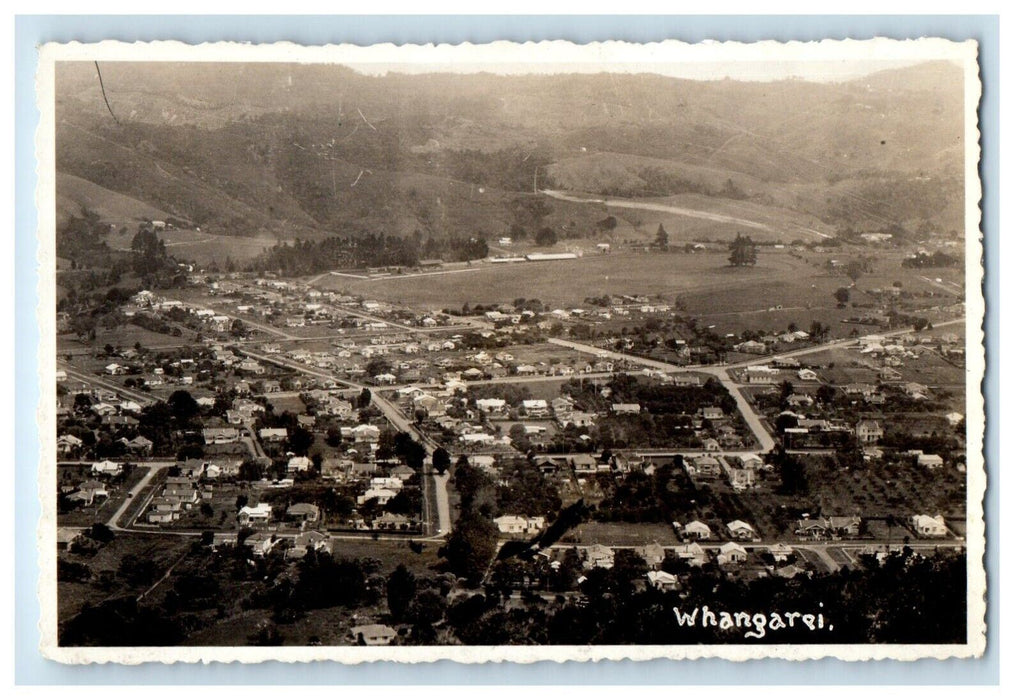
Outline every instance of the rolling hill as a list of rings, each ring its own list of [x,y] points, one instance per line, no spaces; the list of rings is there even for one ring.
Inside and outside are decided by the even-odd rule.
[[[702,206],[727,210],[742,202],[768,210],[772,222],[826,231],[898,227],[955,230],[961,220],[963,78],[955,65],[933,63],[877,73],[855,81],[827,84],[793,80],[772,83],[698,82],[653,75],[361,75],[345,67],[316,65],[104,63],[101,68],[113,117],[106,109],[93,63],[64,63],[57,66],[57,137],[58,207],[88,206],[117,222],[169,215],[218,234],[313,238],[351,231],[441,237],[506,235],[512,225],[550,225],[568,235],[585,235],[607,214],[607,208],[546,199],[540,213],[523,217],[522,200],[534,197],[533,186],[621,197],[663,198],[699,196]],[[650,222],[648,218],[634,221],[633,233]]]

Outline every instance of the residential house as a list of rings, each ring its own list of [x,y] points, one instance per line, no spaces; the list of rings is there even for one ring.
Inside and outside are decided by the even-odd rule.
[[[168,524],[173,522],[180,517],[179,508],[162,510],[155,507],[147,513],[146,517],[148,524]]]
[[[374,425],[362,424],[352,428],[352,436],[357,443],[375,443],[379,441],[380,435],[380,429]]]
[[[74,435],[68,434],[58,436],[57,443],[57,452],[63,456],[76,453],[83,445],[83,441]]]
[[[545,519],[542,517],[533,517],[513,515],[503,515],[493,520],[498,529],[501,534],[510,535],[533,535],[539,533],[545,526]]]
[[[428,417],[434,418],[445,415],[447,411],[447,407],[441,399],[429,394],[421,394],[413,398],[412,402],[416,411],[424,411]]]
[[[684,460],[686,468],[691,476],[702,478],[712,478],[720,475],[720,465],[717,459],[709,455],[698,455],[698,456]]]
[[[263,428],[259,430],[259,437],[261,441],[268,442],[282,442],[288,439],[288,433],[286,428]]]
[[[729,483],[735,491],[742,491],[755,485],[757,473],[755,469],[746,468],[741,466],[734,466],[730,463],[724,460],[724,468],[725,474]]]
[[[522,401],[522,406],[528,416],[543,416],[547,414],[548,410],[548,405],[546,399],[526,399]]]
[[[739,520],[735,520],[728,523],[726,527],[728,534],[734,539],[742,541],[748,541],[752,540],[756,537],[756,533],[753,527],[744,521]]]
[[[776,564],[786,564],[790,558],[794,556],[794,550],[791,546],[784,543],[777,543],[769,546],[767,551],[771,556]]]
[[[919,454],[917,457],[917,465],[929,468],[930,469],[935,469],[942,468],[944,465],[943,459],[939,455],[929,454]]]
[[[691,542],[680,546],[673,547],[673,557],[685,562],[690,566],[700,567],[704,565],[707,561],[706,553],[702,546],[695,542]]]
[[[240,509],[237,517],[240,525],[243,526],[267,524],[272,518],[272,507],[267,503],[260,503],[255,506],[244,506]]]
[[[235,547],[238,543],[238,533],[234,532],[219,532],[213,534],[213,540],[210,546],[212,550],[217,551],[221,549]]]
[[[210,428],[204,428],[202,432],[203,438],[205,444],[227,444],[237,442],[240,437],[240,433],[237,428],[229,427],[212,427]]]
[[[245,359],[237,365],[237,369],[240,371],[259,376],[264,375],[266,371],[265,367],[256,361],[251,359]]]
[[[663,592],[678,590],[678,576],[657,570],[647,572],[647,579],[651,587]]]
[[[942,515],[931,516],[923,514],[913,515],[911,519],[912,527],[918,536],[923,537],[945,537],[949,534],[948,529]]]
[[[728,542],[721,547],[717,558],[718,564],[723,566],[728,565],[732,565],[745,563],[748,558],[748,552],[744,547],[734,542]]]
[[[725,415],[723,411],[720,407],[713,406],[701,407],[697,412],[697,415],[703,419],[711,421],[724,419]]]
[[[400,479],[394,476],[384,476],[371,478],[369,484],[370,488],[384,488],[398,491],[404,486],[404,482]]]
[[[634,403],[615,403],[611,405],[611,412],[616,415],[627,414],[638,414],[641,410],[640,404]]]
[[[570,424],[580,428],[587,427],[591,427],[594,423],[597,417],[595,413],[573,410],[560,413],[557,417],[559,423],[563,428]]]
[[[292,474],[299,472],[308,472],[312,467],[312,460],[306,456],[292,456],[287,463],[287,473]]]
[[[366,490],[363,494],[357,497],[357,504],[361,505],[372,499],[376,499],[377,504],[382,506],[389,502],[393,498],[397,496],[397,492],[390,489],[375,489],[371,488]]]
[[[883,438],[884,432],[882,428],[877,420],[860,420],[856,425],[855,429],[857,438],[860,444],[874,444]]]
[[[96,474],[110,476],[115,476],[121,473],[122,469],[122,465],[118,463],[108,460],[103,460],[105,461],[96,462],[91,465],[91,473]]]
[[[765,343],[754,340],[750,340],[734,345],[734,351],[749,354],[766,354],[767,348]]]
[[[398,479],[403,483],[406,482],[416,474],[415,470],[403,464],[390,471],[391,476]]]
[[[397,636],[397,632],[392,628],[388,626],[377,624],[370,624],[353,627],[350,632],[351,636],[356,643],[361,646],[386,646],[391,644]]]
[[[61,527],[57,529],[57,543],[58,549],[65,551],[70,551],[75,544],[84,540],[85,536],[82,531],[74,528]]]
[[[681,533],[685,538],[702,541],[709,540],[712,536],[712,530],[708,525],[698,520],[695,520],[688,523],[681,529]],[[675,524],[675,529],[678,529],[678,524]]]
[[[318,506],[308,503],[297,503],[288,507],[286,514],[288,518],[301,522],[303,526],[309,524],[317,522],[320,518],[320,510]]]
[[[822,518],[805,518],[796,522],[795,535],[803,539],[820,540],[827,538],[829,531],[829,526],[826,520]]]
[[[153,442],[147,438],[141,435],[137,435],[130,440],[122,437],[121,441],[129,451],[131,451],[141,455],[148,455],[151,453],[153,446]]]
[[[407,516],[388,512],[381,515],[373,519],[372,526],[374,530],[381,530],[404,531],[409,530],[412,526],[412,522]]]
[[[657,569],[663,562],[666,557],[666,551],[664,547],[658,543],[652,543],[636,548],[636,552],[645,562],[650,569]]]
[[[268,533],[261,534],[257,533],[249,536],[244,540],[244,545],[251,548],[253,555],[257,557],[265,557],[274,547],[277,541],[274,536]]]
[[[750,453],[738,455],[737,459],[744,469],[761,470],[764,468],[764,462],[762,458],[757,455]]]
[[[582,547],[581,552],[584,569],[600,568],[609,569],[614,567],[614,553],[612,549],[605,545],[595,544],[590,546]]]
[[[498,411],[503,411],[506,407],[506,400],[498,398],[485,398],[476,400],[476,407],[481,411],[485,413],[490,413]]]
[[[292,545],[288,549],[285,556],[290,559],[301,559],[306,555],[310,547],[316,552],[329,552],[331,548],[331,541],[329,536],[323,533],[313,530],[309,530],[303,532],[296,536]]]
[[[828,521],[831,532],[838,537],[856,537],[860,535],[861,519],[859,516],[830,516]]]

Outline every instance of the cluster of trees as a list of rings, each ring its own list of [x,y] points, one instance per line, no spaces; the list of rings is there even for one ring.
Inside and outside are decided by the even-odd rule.
[[[611,403],[639,403],[645,411],[653,414],[673,415],[694,414],[704,406],[719,406],[725,414],[731,415],[738,406],[730,393],[716,378],[710,377],[701,385],[667,385],[645,380],[634,375],[616,374],[607,382],[606,387],[610,389],[610,398],[605,398],[598,392],[598,387],[588,380],[566,384],[562,390],[587,410],[602,411],[607,410]]]
[[[377,459],[388,459],[393,456],[401,457],[410,468],[417,472],[421,471],[427,452],[426,448],[405,432],[397,432],[385,429],[381,434],[377,455]]]
[[[450,535],[437,554],[446,560],[447,569],[457,576],[466,579],[468,587],[475,587],[481,582],[495,553],[498,531],[492,520],[496,510],[496,483],[481,470],[470,465],[466,457],[461,455],[454,470],[453,483],[459,495],[459,516]]]
[[[131,249],[134,254],[133,267],[137,275],[144,277],[151,276],[172,263],[168,258],[164,241],[159,238],[151,223],[142,223],[131,242]]]
[[[600,484],[608,494],[593,514],[594,518],[601,521],[616,522],[670,522],[680,519],[684,520],[709,504],[711,497],[707,490],[698,489],[691,479],[683,465],[682,458],[678,455],[672,463],[658,467],[652,477],[640,472],[630,472],[619,480],[608,480],[605,486]]]
[[[502,470],[501,480],[496,493],[498,509],[502,513],[532,516],[548,516],[561,508],[561,500],[555,485],[543,476],[541,472],[526,460],[517,459]]]
[[[408,641],[414,644],[427,644],[436,642],[436,633],[435,626],[442,621],[447,610],[445,596],[451,586],[449,581],[441,579],[439,589],[435,588],[430,581],[419,578],[403,564],[399,564],[388,578],[386,586],[386,596],[392,622],[407,623],[411,625]]]
[[[286,276],[299,276],[341,268],[392,267],[414,267],[424,258],[440,258],[450,261],[467,261],[486,257],[489,253],[489,247],[485,236],[481,233],[471,236],[424,237],[417,231],[411,237],[367,233],[344,236],[333,236],[316,242],[298,239],[291,243],[281,242],[267,250],[250,264],[250,269],[258,271],[274,271]]]
[[[882,565],[872,560],[861,570],[842,569],[830,575],[800,576],[790,580],[772,577],[743,580],[712,569],[686,572],[684,605],[679,604],[677,593],[663,593],[633,584],[643,567],[631,551],[615,557],[615,568],[588,570],[579,597],[546,607],[531,605],[525,608],[507,608],[498,592],[475,596],[451,606],[447,617],[461,640],[468,644],[697,644],[799,643],[810,644],[863,643],[963,643],[967,633],[965,555],[947,553],[921,559],[909,551],[890,555]],[[745,636],[747,629],[679,625],[673,608],[688,612],[705,606],[712,611],[749,612],[796,611],[824,615],[824,629],[812,630],[801,623],[775,630],[767,629],[763,639]]]
[[[70,260],[72,269],[80,267],[106,267],[110,265],[112,252],[103,236],[110,233],[109,224],[103,223],[98,213],[84,208],[79,216],[71,215],[56,230],[56,256]]]
[[[365,233],[360,235],[334,236],[315,242],[308,240],[297,239],[292,243],[281,242],[266,251],[251,263],[252,270],[274,271],[286,276],[298,276],[322,272],[330,269],[396,266],[415,266],[418,262],[418,246],[414,239],[391,235]]]
[[[637,172],[642,184],[623,186],[608,186],[601,189],[602,194],[625,197],[648,196],[668,196],[680,194],[701,194],[707,196],[743,200],[749,198],[747,194],[729,178],[722,187],[717,188],[708,183],[690,180],[680,175],[654,167],[644,167]]]
[[[945,253],[941,251],[937,251],[931,254],[919,253],[902,261],[902,266],[906,268],[932,268],[959,267],[963,264],[959,257]]]
[[[512,192],[532,192],[533,188],[544,189],[551,185],[545,169],[552,161],[541,152],[519,146],[514,146],[493,151],[469,150],[444,150],[429,154],[427,162],[431,169],[435,168],[454,179]]]

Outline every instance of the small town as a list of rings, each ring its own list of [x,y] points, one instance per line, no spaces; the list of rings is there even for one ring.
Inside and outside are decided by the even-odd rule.
[[[160,193],[161,210],[68,174],[60,183],[69,198],[57,230],[56,480],[59,643],[69,646],[371,646],[559,644],[745,644],[762,638],[718,624],[681,624],[681,610],[825,610],[827,625],[770,627],[775,643],[921,643],[963,635],[967,521],[965,273],[962,230],[918,213],[880,220],[856,200],[819,216],[742,190],[753,185],[736,175],[683,201],[602,186],[596,199],[560,161],[535,167],[517,152],[450,151],[475,200],[457,205],[486,221],[476,228],[437,219],[418,179],[401,206],[372,193],[382,165],[342,183],[362,212],[414,211],[424,229],[399,235],[361,221],[309,238],[258,239],[238,204],[228,220]],[[338,141],[294,135],[295,158],[322,161]],[[495,205],[485,166],[522,169]],[[648,166],[642,177],[682,192],[695,187]],[[931,610],[957,610],[945,629],[927,626]],[[90,124],[107,116],[94,106],[65,109]],[[337,181],[322,173],[317,197],[337,197]],[[356,138],[378,139],[372,120],[362,114]],[[437,149],[410,145],[407,158],[425,158]],[[409,171],[423,179],[426,166],[410,160]],[[68,144],[68,169],[80,155]],[[563,159],[591,157],[577,148]]]

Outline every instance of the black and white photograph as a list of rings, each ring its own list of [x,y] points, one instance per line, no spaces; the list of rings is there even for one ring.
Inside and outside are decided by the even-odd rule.
[[[575,660],[679,658],[906,659],[978,656],[985,647],[983,319],[977,43],[879,40],[797,44],[567,43],[404,46],[53,44],[41,48],[39,87],[42,414],[40,557],[43,653],[66,663],[225,660]]]

